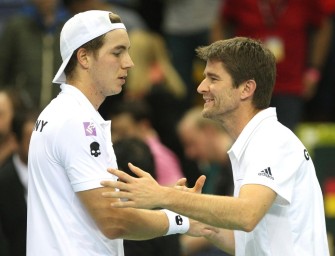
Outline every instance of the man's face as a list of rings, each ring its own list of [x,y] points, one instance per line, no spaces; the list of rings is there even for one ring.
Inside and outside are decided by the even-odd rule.
[[[6,93],[2,92],[0,92],[0,140],[3,140],[11,131],[11,124],[14,114],[12,103],[9,97]]]
[[[234,110],[238,108],[240,100],[239,92],[238,88],[234,88],[233,85],[231,76],[229,75],[223,67],[222,62],[215,60],[208,60],[206,66],[204,73],[205,77],[204,79],[198,87],[197,91],[202,94],[205,101],[203,112],[203,116],[215,120],[222,120],[223,117],[228,117],[234,113]]]
[[[104,39],[104,43],[95,56],[92,52],[88,54],[89,64],[88,70],[95,88],[96,88],[98,94],[104,98],[108,96],[117,94],[121,92],[123,83],[125,83],[128,71],[134,65],[129,55],[130,42],[126,30],[122,29],[117,29],[107,33]]]

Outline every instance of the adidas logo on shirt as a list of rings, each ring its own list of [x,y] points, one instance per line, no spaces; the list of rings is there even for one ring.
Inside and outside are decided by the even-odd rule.
[[[274,180],[273,176],[272,175],[270,167],[267,168],[258,173],[259,176],[264,176],[273,180]]]

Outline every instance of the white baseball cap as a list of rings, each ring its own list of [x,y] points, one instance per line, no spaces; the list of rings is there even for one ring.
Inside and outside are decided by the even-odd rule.
[[[127,29],[123,23],[113,23],[110,21],[109,14],[112,12],[97,10],[88,11],[76,14],[65,23],[62,29],[60,37],[60,49],[63,62],[53,80],[53,83],[59,83],[57,84],[65,83],[66,77],[64,71],[74,51],[84,44],[95,38],[100,36],[110,31],[117,29]]]

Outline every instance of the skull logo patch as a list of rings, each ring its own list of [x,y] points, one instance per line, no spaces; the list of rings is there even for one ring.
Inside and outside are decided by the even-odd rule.
[[[90,151],[92,156],[97,157],[101,154],[100,147],[99,143],[97,142],[92,142],[90,145]]]

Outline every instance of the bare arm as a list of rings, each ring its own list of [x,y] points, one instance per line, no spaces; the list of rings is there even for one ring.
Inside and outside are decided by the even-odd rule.
[[[125,198],[129,198],[128,202],[116,202],[112,203],[112,207],[130,207],[150,209],[158,207],[166,208],[204,223],[217,227],[234,230],[252,231],[254,228],[263,217],[271,206],[277,194],[268,187],[260,185],[246,185],[242,187],[238,197],[207,195],[185,192],[174,188],[162,187],[147,173],[136,167],[130,164],[129,167],[139,178],[132,177],[121,171],[115,170],[110,170],[110,172],[118,176],[121,181],[115,182],[107,181],[101,183],[106,186],[116,187],[123,191],[103,193],[104,197]]]
[[[311,45],[310,61],[309,59],[310,65],[318,70],[322,70],[329,52],[332,35],[332,26],[331,19],[327,17],[323,21],[319,29],[313,33],[311,40]],[[306,100],[311,99],[315,95],[319,79],[317,74],[316,76],[310,73],[312,71],[308,69],[303,78],[304,90],[303,95]]]
[[[77,193],[81,201],[104,235],[109,238],[112,239],[120,238],[134,240],[144,240],[162,236],[167,232],[168,226],[168,221],[165,213],[158,211],[154,211],[135,209],[130,208],[126,209],[118,209],[109,207],[111,203],[120,200],[101,197],[101,193],[113,190],[109,188],[99,188],[80,192]]]
[[[310,61],[312,66],[316,67],[320,69],[325,63],[329,52],[332,35],[332,24],[331,19],[328,17],[323,20],[323,21],[320,28],[316,31],[315,32],[312,38],[312,48]]]
[[[83,204],[99,228],[105,236],[111,239],[121,238],[131,240],[145,240],[165,235],[168,229],[169,223],[166,215],[164,212],[157,210],[146,210],[129,208],[123,209],[112,208],[111,203],[119,201],[119,199],[107,198],[102,197],[101,194],[105,192],[115,191],[114,189],[108,188],[99,188],[95,189],[79,192],[77,194]],[[193,236],[203,236],[212,230],[213,230],[211,226],[191,220],[190,221],[191,224],[187,234]],[[204,183],[199,183],[197,189],[201,189]]]

